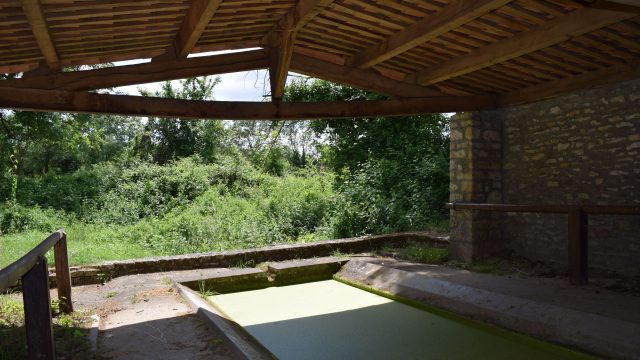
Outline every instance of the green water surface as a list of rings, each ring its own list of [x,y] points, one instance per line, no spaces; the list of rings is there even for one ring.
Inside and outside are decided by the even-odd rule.
[[[212,302],[280,359],[284,360],[327,359],[467,359],[571,359],[588,358],[582,354],[521,336],[472,325],[426,311],[332,280],[219,295],[208,297]]]

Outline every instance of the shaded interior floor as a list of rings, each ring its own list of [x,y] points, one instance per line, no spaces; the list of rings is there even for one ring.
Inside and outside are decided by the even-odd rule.
[[[167,276],[178,272],[126,276],[114,279],[103,285],[73,287],[74,305],[77,309],[84,308],[96,312],[100,317],[100,330],[97,347],[97,359],[235,359],[233,352],[220,338],[216,336],[172,288]]]

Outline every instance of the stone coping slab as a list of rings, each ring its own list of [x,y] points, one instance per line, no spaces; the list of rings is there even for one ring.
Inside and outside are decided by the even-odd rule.
[[[343,267],[336,277],[345,281],[380,290],[478,320],[537,337],[549,341],[582,349],[609,357],[627,359],[640,359],[640,324],[577,310],[557,304],[542,302],[476,287],[470,284],[462,284],[447,280],[447,277],[437,278],[366,261],[352,260]]]
[[[340,239],[308,243],[279,245],[252,249],[158,257],[107,262],[101,264],[78,266],[74,266],[70,268],[71,281],[73,286],[95,284],[102,283],[114,278],[127,275],[160,272],[214,268],[221,268],[243,266],[249,265],[254,266],[260,263],[329,256],[337,252],[344,253],[360,253],[382,248],[386,246],[400,245],[410,241],[439,244],[448,244],[448,237],[432,232],[405,232]],[[55,287],[55,268],[49,270],[51,287]]]

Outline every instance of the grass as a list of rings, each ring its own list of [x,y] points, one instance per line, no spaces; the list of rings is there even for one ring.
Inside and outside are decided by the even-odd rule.
[[[306,176],[289,175],[279,179],[264,174],[255,184],[234,189],[219,185],[213,185],[192,200],[186,200],[161,214],[142,218],[119,224],[107,219],[114,216],[106,210],[102,211],[105,218],[101,220],[96,212],[94,220],[77,219],[72,216],[59,216],[59,220],[53,221],[56,227],[63,227],[68,235],[69,260],[71,265],[89,264],[115,260],[252,248],[276,244],[324,240],[332,238],[327,223],[328,209],[332,197],[331,176],[313,174]],[[47,237],[56,228],[49,228],[45,221],[38,221],[36,225],[32,225],[32,219],[50,216],[52,211],[45,212],[20,208],[23,223],[35,227],[13,233],[0,234],[0,267],[4,267],[22,256]],[[120,202],[127,203],[127,199],[119,199]],[[50,266],[53,260],[49,255]]]
[[[442,264],[448,261],[450,257],[450,254],[448,249],[427,244],[415,242],[409,242],[406,246],[399,248],[387,248],[382,251],[394,254],[396,257],[420,263],[429,264]]]
[[[205,299],[211,296],[220,295],[220,293],[215,291],[208,287],[204,281],[200,281],[198,287],[198,293],[199,293],[201,297],[205,298]]]
[[[89,313],[78,311],[68,314],[60,314],[56,303],[52,302],[53,325],[56,357],[60,359],[91,359],[90,344],[88,340],[89,327],[92,321]],[[24,325],[24,312],[22,303],[16,297],[9,295],[2,295],[0,299],[0,360],[18,359],[27,358],[26,337]]]

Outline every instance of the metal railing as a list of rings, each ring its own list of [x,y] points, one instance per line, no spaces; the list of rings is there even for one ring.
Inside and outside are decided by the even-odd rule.
[[[460,210],[469,210],[505,212],[542,213],[567,214],[568,218],[568,267],[569,279],[571,283],[579,285],[588,283],[588,215],[640,215],[640,206],[601,206],[597,205],[591,206],[553,205],[530,205],[496,204],[456,202],[445,205],[450,209],[455,211]]]
[[[0,271],[0,293],[3,293],[21,279],[24,308],[27,344],[29,359],[55,359],[55,352],[49,288],[49,280],[46,254],[53,246],[56,272],[56,282],[61,312],[68,313],[73,311],[71,295],[71,283],[69,269],[66,234],[62,229],[52,234],[21,258]]]

